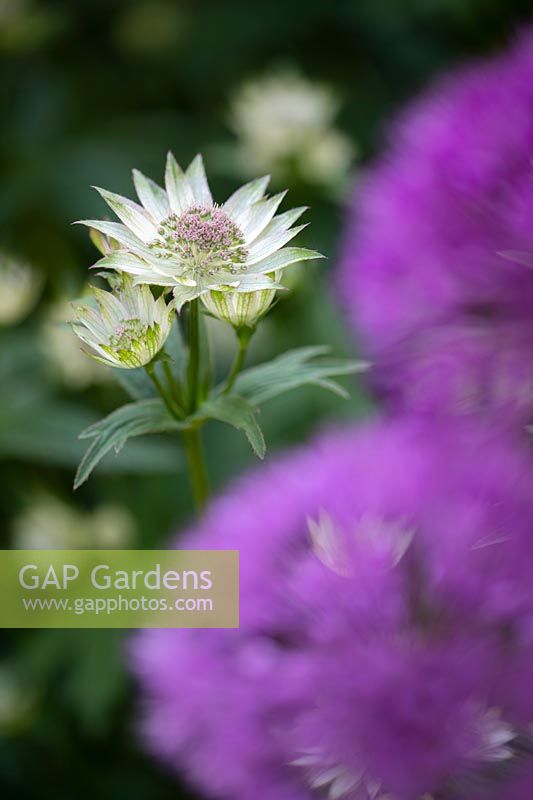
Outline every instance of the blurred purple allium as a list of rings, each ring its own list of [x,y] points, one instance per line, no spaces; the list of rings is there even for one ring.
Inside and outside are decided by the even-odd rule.
[[[501,251],[533,251],[533,31],[527,31],[508,52],[465,68],[445,78],[402,115],[390,133],[388,150],[357,188],[355,201],[349,217],[338,277],[339,296],[364,349],[376,365],[369,375],[379,393],[405,407],[462,415],[472,411],[492,413],[515,424],[533,421],[533,269],[502,257]]]
[[[249,474],[212,505],[204,519],[177,546],[241,550],[241,627],[237,630],[152,630],[136,636],[130,658],[143,695],[143,735],[147,748],[211,797],[235,800],[307,800],[321,796],[351,800],[524,800],[533,796],[533,772],[529,759],[533,713],[533,559],[532,548],[533,476],[528,455],[485,429],[456,423],[429,427],[422,418],[405,418],[332,433]]]

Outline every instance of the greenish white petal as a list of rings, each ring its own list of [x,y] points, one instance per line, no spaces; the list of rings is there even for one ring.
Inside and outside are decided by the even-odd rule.
[[[185,174],[191,188],[195,203],[201,206],[213,206],[213,200],[209,187],[202,157],[199,153],[193,160],[189,166]]]
[[[173,292],[173,296],[175,303],[176,310],[179,312],[185,303],[190,301],[198,297],[200,293],[200,290],[198,286],[191,286],[179,285],[174,287]]]
[[[286,190],[271,198],[260,200],[250,206],[247,218],[241,222],[241,227],[247,243],[251,243],[260,234],[273,218],[279,206],[286,195]]]
[[[283,232],[275,233],[268,236],[262,236],[250,247],[250,254],[247,262],[249,266],[253,265],[271,255],[283,247],[303,230],[307,227],[307,223]]]
[[[146,211],[142,207],[130,200],[119,195],[97,187],[95,187],[98,192],[123,223],[142,241],[146,243],[152,240],[157,234],[156,228]]]
[[[250,271],[252,274],[281,269],[285,268],[291,264],[306,260],[323,258],[324,256],[316,251],[310,250],[303,248],[289,247],[282,249],[251,266]]]
[[[246,212],[249,206],[262,198],[270,179],[270,175],[256,179],[244,185],[234,192],[223,205],[224,210],[233,218],[238,221],[242,215]]]
[[[92,229],[100,232],[105,235],[113,238],[121,244],[131,250],[136,251],[144,249],[144,245],[142,241],[129,230],[124,224],[105,220],[80,220],[74,224],[80,224]]]
[[[133,171],[133,178],[136,191],[140,201],[144,207],[155,221],[157,222],[167,216],[169,211],[169,204],[167,194],[159,185],[139,171],[135,169]]]
[[[184,173],[171,152],[167,154],[167,160],[165,174],[165,185],[170,207],[174,211],[179,214],[185,211],[194,205],[194,195],[187,179]]]

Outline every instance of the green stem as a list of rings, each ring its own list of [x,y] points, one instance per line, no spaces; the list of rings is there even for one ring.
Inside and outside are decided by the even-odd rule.
[[[200,356],[199,347],[199,327],[200,319],[198,299],[193,299],[189,305],[188,332],[189,360],[187,372],[188,386],[188,394],[189,412],[192,413],[196,410],[198,401],[199,377],[199,360]]]
[[[198,428],[184,430],[183,435],[189,470],[190,479],[194,497],[196,510],[199,514],[202,511],[206,504],[209,492],[208,476],[205,464],[200,431]]]
[[[202,511],[206,503],[209,492],[208,476],[203,451],[200,429],[200,424],[183,431],[183,437],[188,463],[190,480],[193,492],[196,509],[198,513]],[[188,412],[192,415],[196,412],[200,399],[200,387],[199,383],[200,369],[200,312],[198,299],[194,299],[189,303],[188,328],[188,338],[189,358],[187,368],[187,390]]]
[[[231,368],[222,391],[223,394],[228,394],[232,389],[236,379],[240,372],[244,363],[249,344],[254,332],[254,329],[246,327],[237,330],[237,335],[239,343],[239,347]]]
[[[183,419],[183,415],[180,408],[176,405],[168,394],[166,389],[158,377],[153,362],[145,365],[145,370],[148,375],[170,414],[176,419]]]
[[[183,406],[183,400],[181,388],[180,384],[174,375],[168,361],[163,361],[163,368],[168,385],[178,405],[181,407]]]

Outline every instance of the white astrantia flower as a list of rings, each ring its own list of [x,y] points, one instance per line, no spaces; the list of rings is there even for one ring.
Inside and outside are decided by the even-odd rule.
[[[211,290],[244,293],[282,288],[271,276],[293,263],[322,256],[308,249],[284,246],[306,226],[291,227],[306,209],[297,208],[275,216],[285,192],[269,198],[264,195],[269,177],[258,178],[241,187],[220,207],[213,202],[201,156],[197,155],[184,173],[173,156],[169,153],[166,166],[164,189],[135,169],[132,176],[141,205],[121,196],[102,189],[97,190],[122,222],[87,220],[80,222],[120,243],[120,249],[105,254],[96,266],[132,274],[136,284],[156,285],[172,290],[178,310],[188,301],[204,295]]]
[[[335,184],[345,179],[354,157],[355,150],[349,138],[332,125],[339,108],[338,97],[329,86],[311,81],[294,71],[285,70],[271,73],[257,80],[246,82],[234,96],[230,110],[230,124],[239,139],[238,159],[246,172],[253,173],[264,170],[272,171],[276,178],[286,177],[296,168],[307,181],[325,184]]]
[[[134,519],[126,508],[113,505],[101,505],[90,511],[82,511],[52,496],[46,494],[35,497],[29,505],[15,519],[13,526],[13,547],[20,549],[118,549],[131,547],[135,542],[136,528]]]
[[[5,253],[0,253],[0,326],[6,326],[16,324],[27,316],[36,304],[41,292],[43,282],[40,273],[28,263],[17,259]]]
[[[94,304],[90,302],[73,304],[75,318],[72,324],[73,330],[86,346],[83,350],[94,359],[111,367],[128,369],[141,367],[151,362],[163,346],[171,330],[173,311],[173,303],[167,304],[162,294],[156,301],[149,286],[134,286],[130,277],[125,274],[119,285],[115,285],[114,292],[105,291],[95,287],[91,287]]]

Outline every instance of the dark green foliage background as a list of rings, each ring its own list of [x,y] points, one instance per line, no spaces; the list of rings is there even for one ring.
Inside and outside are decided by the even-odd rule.
[[[26,322],[0,332],[0,459],[1,547],[11,546],[11,520],[27,506],[35,492],[45,489],[66,502],[88,510],[104,502],[121,502],[136,516],[140,547],[158,547],[192,515],[178,441],[154,442],[149,452],[128,444],[122,461],[109,460],[73,498],[71,491],[73,472],[85,445],[76,441],[76,432],[126,399],[121,389],[110,384],[69,392],[44,369],[38,347],[39,326],[48,306],[61,295],[77,296],[95,254],[84,230],[69,225],[75,219],[102,215],[104,206],[89,185],[93,184],[131,195],[130,169],[133,165],[160,180],[167,148],[185,163],[198,151],[204,152],[215,196],[221,199],[244,177],[221,168],[219,154],[235,140],[227,125],[228,99],[241,82],[281,65],[295,65],[307,76],[336,86],[344,102],[337,123],[358,145],[360,167],[379,149],[384,124],[397,108],[441,70],[501,46],[532,13],[532,4],[523,0],[225,0],[0,0],[0,246],[32,260],[47,278],[41,303]],[[123,665],[124,637],[115,631],[3,632],[0,659],[27,691],[32,702],[14,727],[0,731],[0,795],[8,800],[21,798],[159,800],[187,796],[177,782],[143,755],[134,737],[135,693]],[[305,244],[326,252],[330,261],[311,266],[299,290],[273,310],[266,334],[252,353],[252,360],[267,358],[299,344],[330,343],[339,354],[351,355],[356,347],[342,327],[332,301],[331,280],[342,221],[342,205],[315,187],[294,180],[289,203],[311,205]],[[345,380],[353,395],[350,402],[309,389],[295,392],[267,405],[260,416],[271,454],[283,446],[303,440],[327,420],[358,417],[371,407],[359,384]],[[255,460],[242,436],[215,423],[206,432],[208,455],[214,486],[219,488]]]

